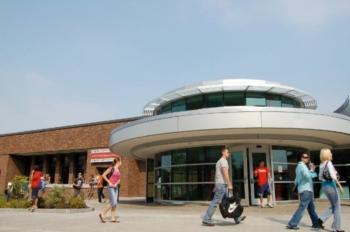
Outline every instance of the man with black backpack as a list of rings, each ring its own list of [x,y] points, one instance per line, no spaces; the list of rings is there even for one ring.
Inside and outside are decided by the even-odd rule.
[[[228,191],[232,196],[233,188],[232,183],[229,176],[229,167],[227,159],[228,160],[230,156],[230,154],[229,150],[226,146],[221,149],[221,158],[217,161],[216,165],[215,178],[215,193],[213,198],[203,218],[202,224],[205,226],[212,226],[216,225],[212,222],[212,217],[214,214],[217,207],[227,193]],[[241,221],[245,219],[245,217],[241,218],[236,216],[235,221],[237,224]]]
[[[75,197],[80,196],[80,192],[84,183],[84,179],[83,179],[81,171],[80,173],[79,171],[78,176],[74,182],[73,181],[74,195]]]

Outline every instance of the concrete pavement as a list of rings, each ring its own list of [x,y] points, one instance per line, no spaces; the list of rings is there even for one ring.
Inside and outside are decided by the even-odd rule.
[[[297,206],[296,204],[280,205],[273,209],[262,209],[254,207],[245,208],[245,214],[247,218],[243,223],[238,225],[234,224],[232,219],[223,219],[217,210],[214,218],[216,222],[216,227],[205,227],[201,225],[201,220],[200,215],[204,213],[207,207],[198,205],[168,206],[136,204],[130,204],[121,203],[118,207],[118,212],[120,223],[100,223],[98,216],[99,210],[106,204],[100,204],[93,202],[88,203],[97,209],[92,212],[65,214],[63,213],[28,212],[4,211],[0,212],[0,232],[40,232],[44,231],[57,232],[73,231],[86,232],[106,231],[139,232],[155,232],[202,231],[202,232],[211,231],[267,231],[271,232],[278,231],[286,231],[285,226]],[[342,206],[342,220],[344,229],[350,231],[350,206]],[[309,226],[311,225],[309,217],[305,215],[300,226],[302,231],[315,231]],[[317,211],[319,212],[328,206],[324,203],[317,203]],[[330,230],[331,220],[326,223],[326,229]]]

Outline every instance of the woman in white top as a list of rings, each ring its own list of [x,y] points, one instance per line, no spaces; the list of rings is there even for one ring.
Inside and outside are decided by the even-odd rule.
[[[331,207],[321,214],[320,218],[323,224],[328,218],[333,215],[334,219],[332,226],[333,231],[342,232],[341,227],[340,198],[339,194],[337,190],[337,185],[338,185],[340,192],[343,193],[343,188],[339,182],[337,172],[332,163],[332,154],[330,150],[325,148],[321,150],[320,155],[320,159],[321,161],[319,173],[319,178],[322,182],[322,192],[325,194],[331,205]]]

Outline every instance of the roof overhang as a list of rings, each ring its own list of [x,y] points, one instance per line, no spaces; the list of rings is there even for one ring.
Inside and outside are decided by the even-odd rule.
[[[324,147],[335,148],[339,146],[347,146],[350,142],[350,118],[335,114],[328,115],[320,113],[314,110],[297,109],[291,108],[239,107],[219,107],[214,108],[174,113],[145,118],[140,120],[129,123],[112,131],[109,145],[111,150],[126,155],[131,155],[138,158],[144,158],[151,157],[156,153],[168,150],[199,146],[220,145],[224,144],[263,143],[275,145],[287,145],[303,147],[311,150],[320,149]]]
[[[144,115],[148,116],[153,115],[154,110],[160,106],[172,101],[185,97],[191,96],[203,93],[210,93],[224,91],[250,91],[277,94],[284,96],[293,98],[303,104],[306,109],[317,109],[317,101],[309,94],[301,90],[288,86],[273,82],[263,80],[243,79],[226,79],[222,80],[208,81],[202,82],[192,85],[183,87],[169,92],[151,101],[144,107]]]

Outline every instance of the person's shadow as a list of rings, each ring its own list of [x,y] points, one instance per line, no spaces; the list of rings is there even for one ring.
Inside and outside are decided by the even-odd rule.
[[[279,223],[280,224],[284,226],[285,228],[288,224],[288,220],[279,219],[274,217],[267,217],[267,219],[273,222]],[[298,226],[303,227],[309,227],[309,229],[311,226],[305,223],[300,223],[300,225]],[[323,231],[332,232],[332,230],[323,229]],[[319,229],[311,228],[314,231],[318,231],[322,229]]]
[[[225,220],[221,220],[215,219],[217,220],[214,220],[215,225],[218,226],[234,226],[238,225],[238,223],[237,225],[233,219],[231,220],[233,221]]]

